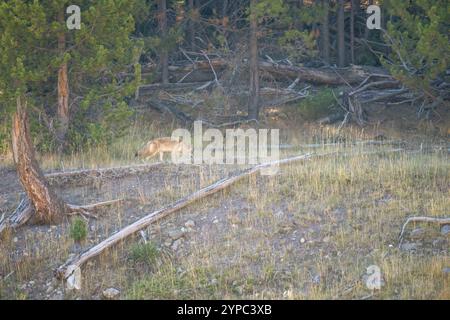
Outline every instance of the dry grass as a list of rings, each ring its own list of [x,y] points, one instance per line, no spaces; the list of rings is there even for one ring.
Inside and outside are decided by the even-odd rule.
[[[278,175],[270,177],[255,177],[244,180],[229,190],[205,199],[145,230],[151,243],[151,250],[143,246],[139,235],[117,246],[96,260],[89,262],[83,270],[83,289],[79,292],[64,292],[63,285],[53,279],[53,270],[73,253],[91,245],[136,219],[214,181],[236,168],[217,169],[207,167],[173,168],[173,172],[161,172],[156,176],[139,176],[129,180],[65,190],[61,193],[66,197],[88,202],[98,197],[113,198],[119,195],[130,199],[128,205],[113,207],[98,221],[91,221],[87,241],[77,245],[70,237],[70,222],[57,227],[38,226],[7,235],[0,243],[0,299],[60,298],[62,292],[66,299],[84,298],[93,299],[101,298],[101,291],[109,287],[121,289],[121,298],[138,299],[210,299],[214,298],[287,299],[450,299],[449,278],[442,270],[450,265],[448,254],[448,236],[442,236],[436,226],[419,226],[425,230],[420,240],[411,240],[406,234],[406,240],[418,244],[416,250],[402,250],[397,247],[397,238],[402,224],[406,217],[413,215],[444,216],[450,207],[450,166],[447,153],[434,153],[362,154],[368,151],[382,151],[392,147],[351,143],[369,136],[360,130],[315,129],[302,137],[286,141],[299,146],[283,151],[283,157],[308,151],[324,152],[336,150],[348,156],[337,155],[282,167]],[[40,158],[45,170],[54,169],[109,166],[130,163],[137,147],[147,139],[168,134],[150,127],[145,130],[139,127],[109,148],[101,147],[62,158],[47,155]],[[366,287],[363,277],[369,265],[379,265],[385,284],[380,290],[372,291]],[[187,220],[195,221],[195,229],[187,233],[176,251],[168,242],[168,231],[182,228]],[[10,200],[8,209],[13,208],[14,201]],[[320,146],[306,146],[319,141]],[[184,175],[177,176],[180,169]]]

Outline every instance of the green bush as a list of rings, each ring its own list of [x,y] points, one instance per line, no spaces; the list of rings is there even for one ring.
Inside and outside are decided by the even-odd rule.
[[[155,244],[151,242],[147,242],[149,243],[142,244],[138,243],[133,245],[131,248],[130,256],[131,260],[135,262],[136,263],[144,264],[149,266],[154,264],[159,255],[159,252]]]
[[[70,237],[76,242],[80,242],[84,240],[87,236],[88,231],[87,228],[87,224],[83,219],[79,218],[75,218],[72,222],[70,228]]]
[[[299,107],[299,111],[303,118],[306,120],[314,121],[324,116],[329,115],[333,108],[335,102],[332,90],[327,88],[319,91],[315,94],[309,96],[301,101],[298,106]]]

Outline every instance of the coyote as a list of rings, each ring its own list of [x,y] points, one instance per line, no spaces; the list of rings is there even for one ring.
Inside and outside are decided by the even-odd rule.
[[[148,143],[135,153],[135,157],[142,157],[147,160],[159,153],[160,161],[163,161],[164,152],[176,152],[178,157],[187,155],[191,156],[190,155],[192,149],[190,145],[183,142],[179,140],[173,140],[169,137],[164,137],[149,141]]]

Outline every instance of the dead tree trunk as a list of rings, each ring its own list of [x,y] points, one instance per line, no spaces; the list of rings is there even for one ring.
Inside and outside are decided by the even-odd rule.
[[[58,221],[66,210],[66,205],[49,186],[36,160],[34,147],[31,142],[29,124],[26,106],[21,97],[17,97],[17,110],[13,118],[12,133],[12,147],[14,160],[20,181],[35,211],[35,215],[38,220],[42,222],[51,223]]]
[[[322,56],[325,62],[328,64],[330,63],[330,44],[329,23],[329,1],[327,0],[323,0],[322,2],[323,8],[322,29],[321,33],[322,39]]]
[[[161,36],[163,40],[160,56],[161,69],[162,77],[162,83],[169,83],[168,60],[168,50],[165,43],[167,34],[167,4],[166,0],[159,0],[158,4],[159,14],[158,13],[159,27],[161,32]]]
[[[258,44],[257,35],[258,29],[257,16],[255,11],[257,3],[257,0],[251,0],[250,5],[250,93],[248,109],[248,118],[257,120],[259,115],[259,76],[258,53]]]
[[[345,52],[345,22],[344,9],[345,1],[343,0],[339,0],[338,2],[337,13],[337,42],[338,62],[338,66],[340,67],[344,67],[346,63]]]
[[[68,69],[67,62],[63,62],[60,66],[58,72],[57,87],[58,103],[57,108],[58,126],[56,132],[60,150],[64,147],[66,135],[68,130],[69,122],[69,94],[68,73]],[[66,41],[64,32],[61,32],[58,36],[58,50],[61,57],[64,55]],[[64,11],[61,10],[58,15],[58,20],[60,23],[64,23]]]
[[[194,13],[195,7],[194,0],[188,0],[188,10],[189,14],[188,29],[188,36],[190,49],[191,51],[195,51],[195,28]]]
[[[355,15],[357,11],[356,4],[357,6],[357,1],[353,0],[351,0],[351,6],[350,25],[350,55],[351,63],[354,64],[355,62],[354,49],[354,45],[355,33],[354,35],[355,29]]]

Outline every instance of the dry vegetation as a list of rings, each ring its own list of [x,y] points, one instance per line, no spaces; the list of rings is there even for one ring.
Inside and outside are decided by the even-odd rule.
[[[82,291],[66,291],[63,284],[54,278],[54,270],[72,255],[96,243],[137,219],[225,176],[240,169],[232,166],[217,167],[161,165],[157,172],[127,176],[120,179],[100,178],[92,184],[75,186],[53,184],[66,200],[81,204],[124,197],[125,202],[105,210],[99,219],[87,221],[87,237],[78,242],[74,219],[57,226],[31,226],[6,235],[0,242],[0,299],[101,299],[103,290],[112,287],[119,288],[121,299],[192,299],[231,298],[270,299],[450,299],[449,268],[448,234],[442,233],[436,225],[417,224],[409,226],[402,246],[398,247],[398,235],[406,217],[418,215],[437,217],[448,215],[450,168],[445,140],[434,139],[425,145],[425,138],[407,142],[369,141],[380,128],[369,131],[349,127],[339,131],[333,127],[286,132],[284,142],[295,147],[282,149],[282,157],[310,152],[321,153],[337,151],[334,155],[285,166],[273,177],[261,176],[245,179],[227,190],[200,201],[163,220],[90,262],[83,269]],[[132,162],[134,150],[146,139],[167,134],[172,128],[159,128],[138,123],[129,134],[109,147],[101,147],[61,158],[46,154],[39,159],[46,171],[115,166]],[[0,197],[1,213],[9,214],[19,202],[21,189],[10,163],[1,168]],[[369,265],[380,266],[384,284],[380,290],[367,290],[364,276]],[[400,152],[385,152],[399,147],[404,149]]]

